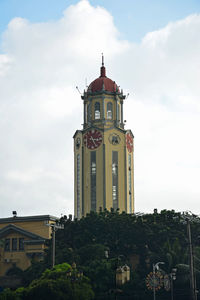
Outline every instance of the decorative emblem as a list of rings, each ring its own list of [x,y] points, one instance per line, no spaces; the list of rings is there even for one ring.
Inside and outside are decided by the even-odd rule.
[[[118,145],[119,144],[121,140],[119,136],[118,135],[114,133],[115,134],[111,134],[109,137],[109,142],[114,145]]]
[[[93,130],[89,130],[84,136],[84,140],[83,138],[84,144],[88,149],[92,150],[97,148],[101,145],[102,141],[102,136],[101,132],[95,129],[91,129]]]
[[[152,272],[151,272],[147,275],[146,280],[146,284],[147,288],[153,290],[155,287],[155,291],[156,290],[162,289],[161,288],[163,284],[163,276],[160,272],[156,272],[155,274]]]
[[[81,144],[81,139],[78,137],[76,140],[75,144],[77,149],[79,149],[79,148]]]
[[[127,133],[126,136],[126,145],[129,153],[131,153],[133,150],[133,139],[130,133]]]

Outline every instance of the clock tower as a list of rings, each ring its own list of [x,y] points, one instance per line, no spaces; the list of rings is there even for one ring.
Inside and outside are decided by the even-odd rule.
[[[110,210],[111,208],[130,213],[134,213],[134,169],[133,156],[134,148],[133,143],[134,137],[131,130],[125,130],[124,126],[123,111],[123,105],[126,97],[115,82],[107,77],[102,55],[102,65],[100,71],[100,77],[93,81],[81,97],[83,101],[83,129],[75,131],[74,137],[74,203],[75,217],[80,218],[91,211],[99,212],[100,208]]]

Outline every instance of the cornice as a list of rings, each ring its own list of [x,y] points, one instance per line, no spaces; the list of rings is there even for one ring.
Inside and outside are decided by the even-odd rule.
[[[44,238],[38,235],[23,229],[13,224],[10,224],[0,230],[0,238],[4,237],[9,234],[15,232],[20,233],[20,234],[30,238],[33,240],[38,240],[36,241],[43,240],[44,242]]]

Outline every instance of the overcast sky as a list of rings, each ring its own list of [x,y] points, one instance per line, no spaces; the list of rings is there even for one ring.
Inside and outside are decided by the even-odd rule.
[[[93,1],[19,0],[0,0],[0,193],[0,217],[8,217],[14,209],[21,215],[49,214],[57,216],[73,213],[73,135],[76,130],[82,128],[82,101],[75,87],[78,86],[81,91],[98,76],[101,62],[101,53],[104,52],[107,76],[116,81],[126,94],[130,94],[124,105],[124,117],[127,121],[126,129],[131,129],[135,136],[135,211],[152,212],[154,208],[181,211],[189,210],[200,215],[200,83],[200,2],[195,0],[187,1],[158,1],[154,0],[130,1],[105,1],[97,0]]]

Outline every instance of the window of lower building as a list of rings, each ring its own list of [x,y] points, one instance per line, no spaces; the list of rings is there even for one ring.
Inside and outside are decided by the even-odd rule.
[[[12,251],[17,251],[17,238],[12,238]]]
[[[10,239],[8,238],[9,239],[5,239],[5,243],[4,248],[5,251],[10,251]]]
[[[22,251],[24,250],[24,238],[19,238],[19,250]]]

